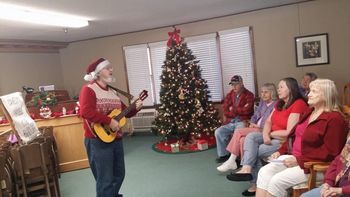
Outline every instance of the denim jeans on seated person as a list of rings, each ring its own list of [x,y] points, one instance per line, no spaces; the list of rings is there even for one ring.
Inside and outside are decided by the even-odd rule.
[[[110,143],[104,143],[99,139],[95,138],[85,138],[85,145],[91,170],[96,181],[96,197],[122,197],[123,195],[119,194],[119,191],[123,182],[125,175],[124,150],[123,149],[123,140],[121,139],[115,140]]]
[[[234,131],[235,129],[240,128],[244,128],[245,126],[244,122],[243,122],[238,118],[234,118],[236,119],[232,119],[228,124],[224,125],[223,125],[215,130],[216,143],[217,147],[217,153],[219,157],[221,157],[230,154],[226,149],[227,146],[230,140],[230,136]]]
[[[247,135],[244,142],[244,154],[243,158],[241,162],[242,165],[248,165],[252,167],[252,171],[253,179],[252,183],[255,183],[257,178],[257,173],[262,166],[261,161],[261,159],[264,159],[268,157],[273,153],[277,151],[280,146],[280,140],[276,139],[272,139],[271,141],[271,145],[268,145],[264,144],[262,132],[252,132]]]
[[[307,192],[302,194],[300,197],[321,197],[321,187],[317,188],[315,188]],[[350,197],[349,195],[339,195],[341,196],[337,196],[340,197]]]

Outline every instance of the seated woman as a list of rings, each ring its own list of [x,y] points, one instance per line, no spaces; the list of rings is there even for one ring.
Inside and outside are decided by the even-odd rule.
[[[308,170],[304,169],[304,163],[310,161],[320,161],[327,162],[331,161],[339,154],[345,143],[348,130],[348,124],[342,115],[337,101],[338,95],[334,82],[327,79],[317,79],[310,83],[310,92],[308,95],[308,103],[312,108],[308,109],[301,119],[296,127],[292,130],[287,139],[278,151],[271,155],[271,159],[278,159],[281,163],[273,162],[261,168],[258,175],[256,196],[260,197],[267,196],[274,196],[281,197],[287,194],[286,190],[292,186],[308,181]],[[279,156],[283,154],[289,154],[287,155]]]
[[[256,174],[261,166],[261,159],[265,158],[277,151],[280,146],[281,141],[285,139],[289,133],[299,120],[300,115],[308,108],[306,103],[299,91],[298,82],[293,78],[288,77],[281,80],[278,86],[278,95],[279,99],[276,104],[275,108],[266,121],[263,129],[263,133],[259,132],[254,132],[247,135],[244,144],[244,155],[242,161],[243,166],[238,172],[227,175],[227,179],[234,181],[250,181],[255,184],[256,178]]]
[[[246,134],[256,131],[261,132],[266,120],[272,111],[274,107],[277,97],[277,93],[275,85],[271,83],[265,83],[261,88],[261,98],[257,109],[251,119],[249,127],[236,129],[226,149],[228,151],[231,153],[229,159],[216,169],[221,172],[226,172],[230,170],[234,170],[237,168],[236,159],[239,156],[243,157],[243,145]]]
[[[334,197],[332,196],[349,197],[350,195],[350,175],[349,171],[350,163],[350,139],[349,137],[340,155],[335,158],[328,168],[324,180],[324,184],[320,188],[316,188],[312,190],[301,195],[301,197]]]

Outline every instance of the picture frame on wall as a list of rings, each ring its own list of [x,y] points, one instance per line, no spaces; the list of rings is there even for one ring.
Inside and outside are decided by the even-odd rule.
[[[297,67],[308,66],[325,64],[329,64],[329,57],[328,38],[328,34],[326,33],[322,33],[324,34],[319,34],[303,36],[295,37],[295,41],[296,57]]]

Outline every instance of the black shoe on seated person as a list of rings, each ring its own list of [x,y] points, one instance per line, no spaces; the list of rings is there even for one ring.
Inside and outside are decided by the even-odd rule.
[[[256,192],[254,191],[253,191],[246,190],[242,192],[242,195],[245,196],[255,196]]]
[[[248,173],[232,173],[226,176],[228,180],[233,181],[251,181],[253,179],[252,174]]]
[[[216,158],[216,162],[218,163],[222,163],[226,161],[227,161],[230,156],[231,155],[227,155],[223,156]]]

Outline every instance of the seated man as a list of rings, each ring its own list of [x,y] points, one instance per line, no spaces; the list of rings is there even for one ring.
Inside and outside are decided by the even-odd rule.
[[[235,129],[245,127],[243,120],[249,120],[253,113],[254,99],[254,95],[248,90],[244,87],[242,77],[238,75],[234,75],[231,79],[229,84],[232,86],[232,90],[226,95],[223,108],[224,114],[224,123],[222,126],[215,130],[215,134],[217,147],[217,151],[218,157],[216,160],[219,164],[225,161],[229,158],[230,154],[226,149],[226,147],[228,144],[230,136],[234,131]]]
[[[300,93],[306,98],[307,98],[307,96],[310,90],[309,85],[310,83],[316,79],[317,79],[317,75],[315,73],[309,72],[308,73],[304,73],[306,74],[304,75],[299,86]]]

